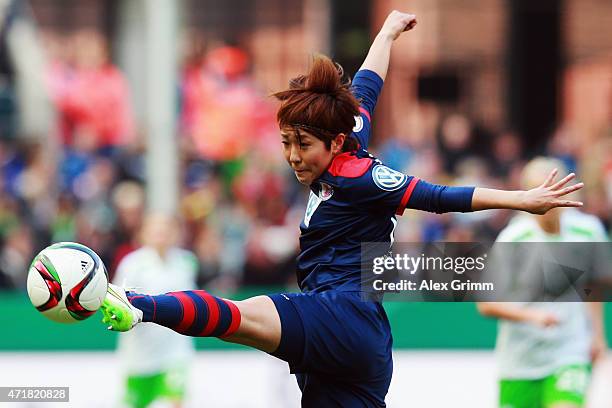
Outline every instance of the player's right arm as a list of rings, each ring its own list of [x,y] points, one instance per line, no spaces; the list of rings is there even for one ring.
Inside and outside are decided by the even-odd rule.
[[[375,38],[363,63],[360,70],[369,70],[375,72],[384,81],[386,77],[389,64],[391,46],[394,40],[398,38],[402,32],[411,30],[417,24],[416,15],[405,13],[393,10],[387,17],[381,29]]]
[[[392,43],[402,32],[412,29],[416,24],[416,19],[414,15],[393,11],[387,18],[380,31],[373,42],[369,51],[361,67],[354,77],[351,85],[354,95],[360,103],[359,114],[356,118],[356,122],[353,133],[362,148],[367,150],[371,131],[371,119],[387,73],[390,57],[390,51]]]
[[[502,319],[517,322],[529,323],[543,327],[553,326],[559,323],[558,319],[554,314],[544,311],[527,307],[520,307],[509,303],[487,302],[479,302],[477,306],[478,311],[484,316]]]

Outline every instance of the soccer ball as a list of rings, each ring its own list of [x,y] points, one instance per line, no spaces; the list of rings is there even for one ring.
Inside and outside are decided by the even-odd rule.
[[[33,260],[28,273],[27,284],[27,291],[32,304],[46,317],[54,321],[64,323],[74,323],[85,319],[94,314],[102,304],[106,294],[108,285],[108,274],[104,265],[99,256],[91,249],[83,245],[72,242],[62,242],[51,245],[40,252]]]

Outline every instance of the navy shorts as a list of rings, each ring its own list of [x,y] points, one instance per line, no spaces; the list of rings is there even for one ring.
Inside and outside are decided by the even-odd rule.
[[[359,292],[340,292],[331,290],[319,293],[292,293],[271,295],[280,316],[282,332],[280,345],[277,351],[271,354],[288,362],[291,372],[295,373],[302,393],[302,407],[315,407],[319,408],[334,407],[352,408],[363,407],[385,407],[384,400],[390,384],[393,366],[392,359],[392,337],[389,322],[381,303],[363,301]]]

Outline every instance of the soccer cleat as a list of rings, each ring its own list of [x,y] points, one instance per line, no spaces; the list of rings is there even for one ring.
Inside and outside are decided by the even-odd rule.
[[[143,312],[132,305],[127,298],[126,292],[122,287],[109,283],[107,293],[104,301],[100,309],[103,315],[102,322],[109,325],[107,330],[120,331],[127,331],[131,329],[137,324],[142,322]]]

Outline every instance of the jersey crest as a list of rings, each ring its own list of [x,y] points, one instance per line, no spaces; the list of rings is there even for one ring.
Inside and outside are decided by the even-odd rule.
[[[333,195],[334,192],[333,187],[325,183],[320,182],[321,189],[319,194],[319,198],[323,201],[326,201],[330,199]]]

